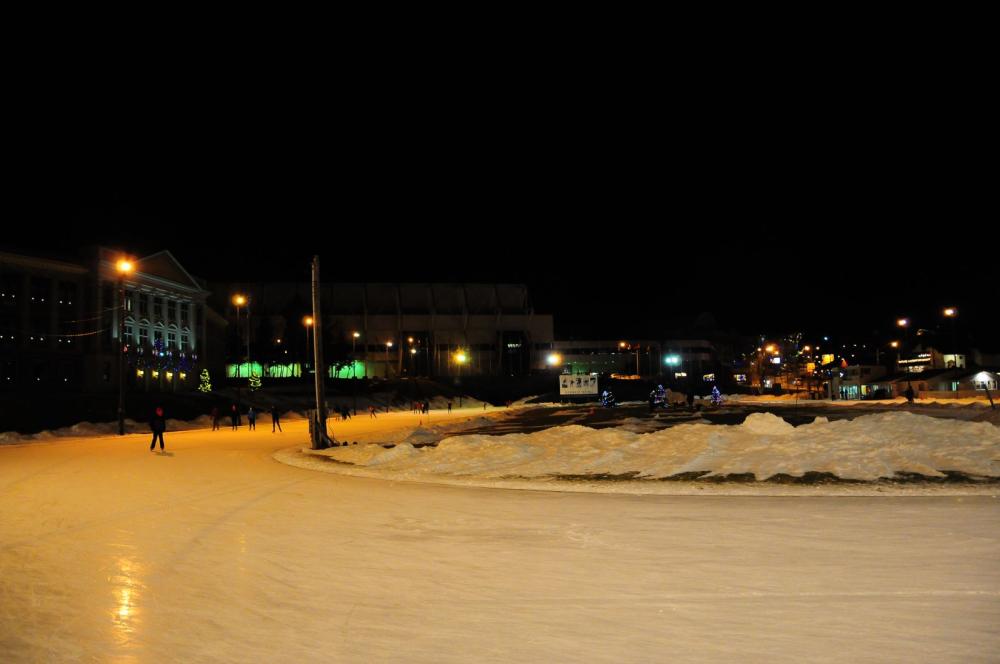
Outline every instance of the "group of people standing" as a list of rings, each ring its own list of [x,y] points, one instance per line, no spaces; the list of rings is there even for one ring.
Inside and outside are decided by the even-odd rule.
[[[231,427],[234,431],[238,429],[241,423],[240,410],[236,404],[232,404],[230,408],[230,413]],[[276,406],[272,406],[270,410],[272,421],[272,433],[282,431],[280,421],[280,412]],[[251,405],[246,412],[249,430],[255,430],[258,413]],[[220,430],[221,413],[218,407],[213,407],[211,413],[213,423],[212,430]]]

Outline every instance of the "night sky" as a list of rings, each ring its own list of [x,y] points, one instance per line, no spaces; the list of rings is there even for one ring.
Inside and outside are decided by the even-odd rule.
[[[864,107],[806,92],[795,107],[749,98],[738,114],[717,95],[687,99],[666,111],[658,95],[626,91],[614,102],[589,100],[583,92],[535,89],[531,98],[509,98],[478,87],[465,95],[443,92],[439,100],[403,95],[392,105],[381,95],[335,108],[277,103],[192,105],[163,101],[152,115],[143,115],[140,102],[91,126],[78,117],[56,132],[26,132],[18,140],[17,172],[8,181],[4,249],[60,252],[88,242],[121,246],[139,254],[169,248],[192,273],[216,281],[306,280],[310,255],[321,254],[326,281],[504,281],[529,283],[537,311],[556,313],[559,336],[656,336],[656,329],[711,311],[721,328],[746,334],[891,335],[895,317],[909,315],[920,328],[939,325],[941,306],[959,306],[962,327],[983,346],[1000,346],[996,288],[1000,272],[1000,239],[988,176],[976,160],[975,129],[985,118],[969,111],[961,124],[946,122],[961,112],[929,107],[901,115],[899,104],[876,90]]]

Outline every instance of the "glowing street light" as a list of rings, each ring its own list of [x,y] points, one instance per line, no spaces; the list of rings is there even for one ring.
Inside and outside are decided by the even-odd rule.
[[[356,343],[361,335],[357,330],[352,333],[352,358],[355,358],[356,352]],[[367,378],[367,345],[365,349],[363,367],[364,377]],[[356,364],[352,364],[352,372],[356,378]],[[356,413],[356,406],[355,408],[355,415]]]
[[[953,318],[957,316],[958,312],[957,308],[951,307],[947,307],[949,308],[945,308],[943,312],[945,317]]]
[[[306,338],[305,360],[304,365],[308,368],[308,359],[310,355],[310,331],[314,325],[314,321],[313,317],[308,315],[303,318],[302,322],[304,326]]]
[[[232,297],[232,301],[236,308],[236,325],[237,335],[239,335],[240,308],[246,306],[247,308],[247,344],[246,361],[248,365],[248,378],[249,376],[250,348],[250,322],[248,300],[246,296],[242,294],[236,294]],[[239,361],[237,364],[237,378],[240,378]]]
[[[901,327],[902,328],[906,328],[908,327],[910,323],[909,319],[905,318],[901,318],[897,320],[897,326]]]
[[[550,366],[559,366],[562,362],[562,356],[557,353],[552,353],[547,356],[547,364]]]
[[[119,426],[119,435],[124,435],[124,366],[125,362],[124,319],[127,308],[124,281],[126,277],[134,271],[134,262],[126,258],[117,260],[116,267],[120,294],[121,308],[118,318],[119,325],[118,334],[119,345],[118,360],[119,376],[118,374],[119,392],[118,412]]]

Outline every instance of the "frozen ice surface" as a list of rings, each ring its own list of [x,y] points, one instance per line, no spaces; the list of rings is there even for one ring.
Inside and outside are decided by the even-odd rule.
[[[277,449],[303,445],[305,422],[297,421],[275,435],[262,422],[257,430],[167,432],[167,455],[148,452],[148,435],[77,438],[0,449],[0,662],[49,661],[170,662],[492,662],[995,661],[1000,648],[1000,510],[996,496],[832,497],[645,496],[511,491],[376,480],[319,473],[278,463],[271,457]],[[389,431],[417,426],[416,416],[395,415],[334,425],[336,434],[352,439],[377,427]]]

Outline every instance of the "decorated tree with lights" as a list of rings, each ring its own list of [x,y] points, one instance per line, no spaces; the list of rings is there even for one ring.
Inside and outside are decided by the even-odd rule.
[[[202,369],[200,376],[200,384],[198,390],[203,393],[208,393],[212,391],[212,386],[210,380],[210,375],[208,369]]]
[[[255,391],[261,387],[261,378],[257,373],[251,372],[249,379],[249,388],[251,391]]]
[[[722,396],[717,386],[713,386],[711,393],[711,400],[713,405],[719,406],[722,402]]]

